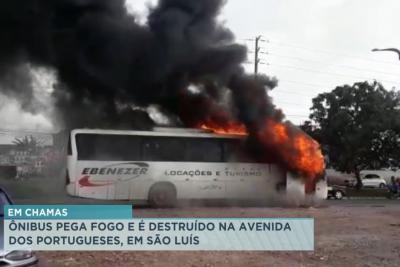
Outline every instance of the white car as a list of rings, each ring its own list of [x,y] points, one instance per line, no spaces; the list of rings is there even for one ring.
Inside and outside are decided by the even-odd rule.
[[[382,188],[386,188],[387,186],[386,182],[380,175],[376,174],[373,174],[369,173],[371,174],[366,174],[361,177],[363,186],[365,187]]]
[[[15,251],[7,252],[1,249],[0,254],[0,266],[19,267],[37,267],[38,260],[35,255],[32,251]]]
[[[13,204],[8,194],[0,186],[0,246],[0,266],[15,267],[36,267],[38,263],[38,259],[34,252],[26,250],[4,251],[4,233],[3,229],[4,225],[4,205]]]

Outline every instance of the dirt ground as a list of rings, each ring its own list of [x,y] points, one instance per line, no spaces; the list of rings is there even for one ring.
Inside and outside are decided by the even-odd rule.
[[[246,207],[234,208],[230,207],[220,208],[215,207],[195,208],[186,208],[163,210],[141,209],[135,210],[135,217],[315,217],[315,240],[316,248],[314,252],[39,252],[40,266],[50,267],[67,266],[94,266],[98,267],[109,266],[127,267],[136,266],[159,266],[165,267],[186,266],[190,267],[239,266],[359,266],[400,266],[400,201],[387,202],[373,202],[361,205],[343,204],[328,205],[321,208],[250,208]]]

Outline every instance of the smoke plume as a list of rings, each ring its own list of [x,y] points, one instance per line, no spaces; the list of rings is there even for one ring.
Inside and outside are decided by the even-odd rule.
[[[150,11],[147,25],[138,24],[132,15],[128,13],[123,0],[9,0],[4,3],[0,13],[0,30],[3,40],[0,45],[0,80],[1,92],[23,101],[27,110],[34,106],[33,96],[33,92],[28,70],[21,67],[28,62],[34,65],[52,68],[56,70],[58,81],[54,91],[55,104],[64,122],[66,127],[90,127],[116,124],[123,119],[120,115],[130,111],[132,105],[144,106],[155,103],[175,113],[182,93],[193,82],[200,83],[205,79],[212,80],[221,87],[228,82],[232,75],[241,72],[240,64],[245,58],[246,52],[244,47],[234,44],[232,33],[217,22],[216,18],[224,2],[220,0],[163,0]]]
[[[0,92],[20,100],[26,110],[34,110],[35,102],[28,69],[23,67],[28,63],[32,66],[49,68],[55,71],[58,80],[53,92],[54,104],[58,115],[55,120],[61,120],[66,128],[85,127],[151,127],[152,121],[146,112],[134,107],[159,106],[162,112],[175,116],[183,125],[196,127],[204,123],[215,123],[225,128],[237,124],[246,128],[251,138],[259,142],[260,135],[265,129],[267,119],[280,123],[283,118],[281,111],[275,109],[266,91],[276,86],[276,81],[263,76],[256,78],[245,74],[241,65],[246,58],[246,48],[235,43],[233,33],[217,20],[225,0],[159,0],[158,4],[150,10],[147,22],[144,26],[126,11],[125,0],[4,0],[0,12],[0,32],[2,41],[0,45]],[[286,158],[278,153],[277,157],[284,162]]]

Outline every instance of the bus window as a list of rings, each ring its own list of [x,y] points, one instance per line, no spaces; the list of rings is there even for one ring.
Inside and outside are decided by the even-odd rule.
[[[204,138],[197,138],[199,139],[191,138],[187,138],[186,141],[186,161],[191,162],[222,162],[222,148],[220,140],[215,140]]]
[[[241,145],[239,140],[224,140],[223,143],[223,158],[224,162],[237,162],[238,160],[238,156],[239,150]]]
[[[249,163],[254,162],[254,159],[250,158],[245,151],[241,140],[233,139],[232,140],[226,139],[228,140],[223,140],[223,161],[226,162],[240,162],[245,163],[243,162]]]
[[[141,138],[137,136],[129,135],[107,135],[85,134],[77,134],[76,137],[76,141],[78,153],[78,160],[103,161],[132,161],[141,160],[140,152],[140,148]]]
[[[153,137],[149,138],[144,138],[142,147],[143,153],[143,160],[148,161],[169,161],[173,162],[180,161],[184,161],[185,146],[183,142],[177,138],[159,137]]]

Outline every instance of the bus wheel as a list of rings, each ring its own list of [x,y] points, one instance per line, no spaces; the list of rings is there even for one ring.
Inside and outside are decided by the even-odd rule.
[[[177,193],[175,188],[172,184],[166,183],[159,183],[154,185],[153,185],[149,193],[149,202],[151,206],[161,208],[173,207],[176,203],[177,197]]]

